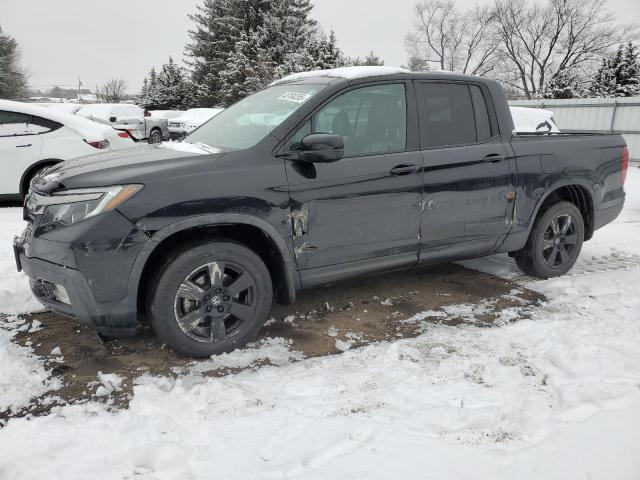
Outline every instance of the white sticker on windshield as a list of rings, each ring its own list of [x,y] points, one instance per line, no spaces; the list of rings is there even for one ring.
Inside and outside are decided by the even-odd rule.
[[[297,103],[303,103],[310,98],[312,95],[306,93],[300,92],[285,92],[277,99],[280,100],[287,101]]]

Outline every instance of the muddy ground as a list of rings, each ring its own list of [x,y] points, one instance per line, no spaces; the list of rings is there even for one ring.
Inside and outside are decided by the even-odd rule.
[[[430,268],[387,274],[338,284],[301,293],[295,305],[287,307],[276,305],[258,340],[280,337],[289,342],[293,351],[302,352],[306,358],[340,353],[345,350],[376,342],[416,336],[431,324],[444,322],[450,325],[469,323],[493,328],[527,317],[527,307],[545,299],[538,294],[505,280],[451,264]],[[128,405],[135,379],[143,374],[175,376],[182,372],[195,370],[204,375],[225,375],[239,370],[219,367],[210,369],[207,362],[197,362],[177,355],[160,343],[148,328],[132,339],[105,340],[72,320],[50,313],[42,313],[24,317],[31,325],[35,319],[42,324],[38,331],[23,331],[14,338],[21,345],[30,345],[62,381],[63,387],[44,396],[27,409],[19,412],[0,412],[0,421],[12,416],[42,415],[59,403],[74,403],[97,399],[107,401],[116,408]],[[124,379],[121,390],[106,396],[96,396],[99,387],[98,372],[115,373]],[[463,310],[447,311],[447,315],[437,315],[444,309],[457,304],[477,305],[471,315]],[[425,318],[407,322],[412,316],[425,311],[435,312]],[[266,362],[257,362],[245,368],[258,368]],[[504,315],[516,308],[517,315]]]

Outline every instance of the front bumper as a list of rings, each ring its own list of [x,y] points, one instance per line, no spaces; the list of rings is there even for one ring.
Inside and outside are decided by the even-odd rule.
[[[130,281],[130,274],[133,263],[147,237],[141,234],[135,234],[135,228],[117,212],[110,212],[101,219],[95,218],[94,222],[101,221],[98,228],[89,220],[74,232],[78,237],[73,240],[51,239],[54,234],[59,237],[67,232],[55,232],[38,236],[37,219],[35,227],[30,223],[21,237],[15,237],[13,245],[17,268],[27,274],[33,294],[43,305],[55,312],[75,319],[102,334],[109,336],[130,336],[135,334],[138,328],[137,285]],[[101,236],[106,239],[102,242],[98,242]],[[72,227],[65,228],[71,234]]]

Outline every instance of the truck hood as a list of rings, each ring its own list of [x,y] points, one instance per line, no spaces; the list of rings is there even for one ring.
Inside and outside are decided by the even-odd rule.
[[[223,153],[210,153],[205,150],[190,144],[176,148],[162,146],[150,146],[120,150],[83,157],[63,162],[46,171],[34,181],[34,188],[44,194],[59,189],[82,188],[133,183],[142,183],[156,175],[166,174],[167,170],[173,170],[177,172],[196,163],[209,162],[223,156]]]

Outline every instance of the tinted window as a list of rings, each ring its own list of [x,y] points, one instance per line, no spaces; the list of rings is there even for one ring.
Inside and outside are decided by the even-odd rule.
[[[470,89],[474,107],[477,136],[477,140],[482,141],[491,137],[491,126],[487,107],[485,99],[479,86],[472,85],[471,84]]]
[[[356,89],[348,92],[334,99],[314,116],[313,123],[313,131],[319,133],[335,133],[343,137],[345,144],[345,156],[353,156],[403,151],[406,147],[406,101],[405,88],[403,84],[389,84]]]
[[[48,132],[55,129],[60,128],[60,124],[42,118],[16,112],[0,111],[0,136],[11,136],[34,135]]]
[[[464,84],[428,83],[418,83],[417,88],[418,97],[421,110],[420,119],[421,140],[423,147],[434,147],[467,144],[476,142],[476,133],[475,118],[469,88]]]

